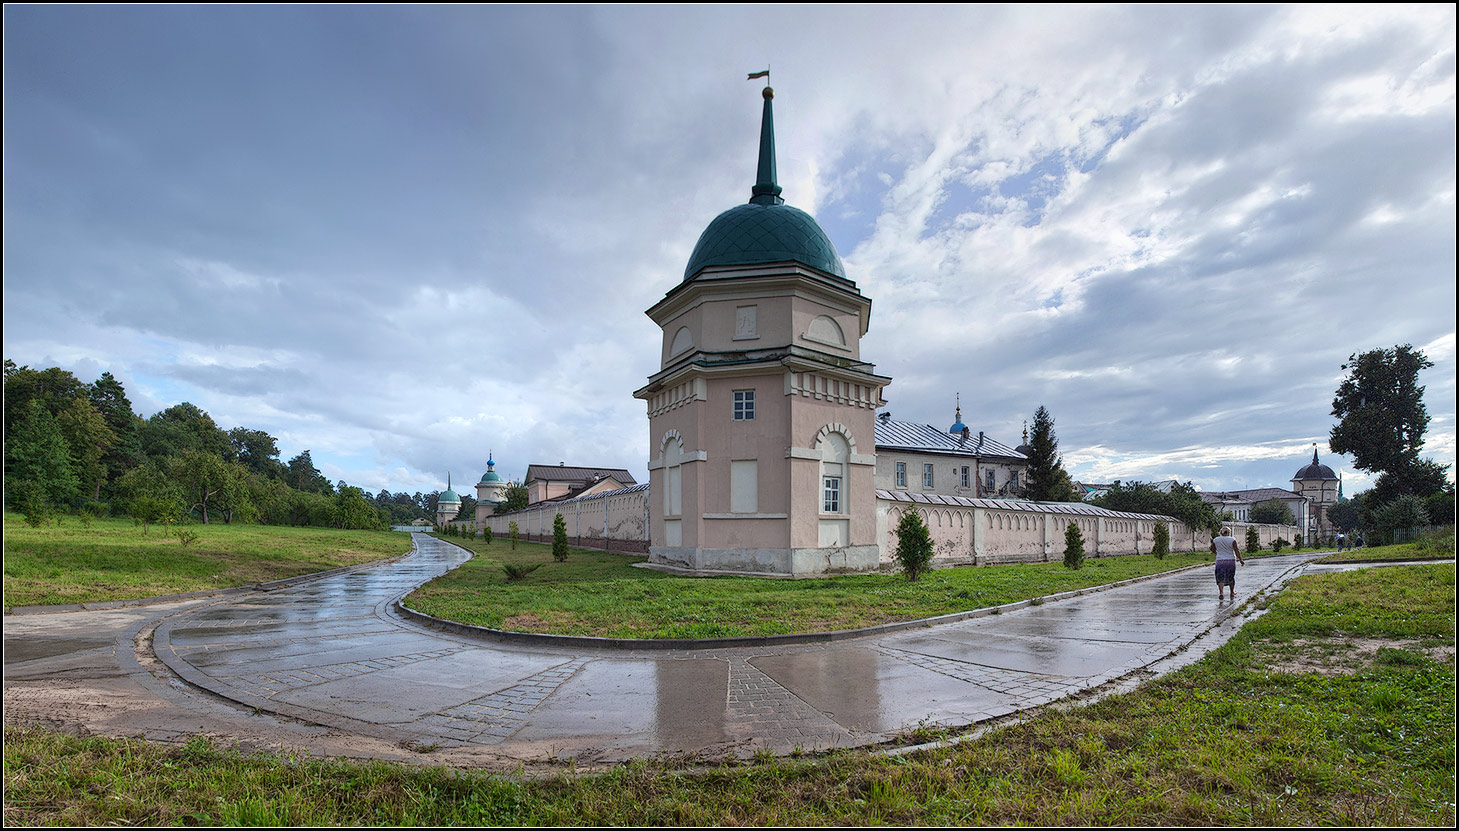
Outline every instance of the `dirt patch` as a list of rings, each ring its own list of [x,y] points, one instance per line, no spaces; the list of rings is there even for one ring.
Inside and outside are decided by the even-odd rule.
[[[549,622],[533,613],[524,613],[505,617],[503,621],[502,629],[508,631],[533,632],[539,633],[548,631]]]
[[[1383,639],[1336,636],[1322,639],[1299,639],[1283,644],[1268,642],[1257,643],[1257,648],[1263,652],[1268,669],[1275,672],[1294,673],[1313,673],[1329,677],[1355,673],[1371,667],[1378,661],[1380,649],[1400,650],[1421,655],[1442,662],[1453,663],[1455,659],[1454,645],[1424,646],[1422,641],[1414,639]]]

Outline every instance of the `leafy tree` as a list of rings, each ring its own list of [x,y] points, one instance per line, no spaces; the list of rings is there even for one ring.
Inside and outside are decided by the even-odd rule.
[[[1270,524],[1291,525],[1295,524],[1295,518],[1288,505],[1277,497],[1254,506],[1250,512],[1251,521],[1257,523]]]
[[[385,530],[386,523],[379,510],[365,495],[361,489],[347,485],[338,489],[335,499],[333,526],[341,529],[360,530]]]
[[[208,413],[187,401],[168,408],[154,415],[146,421],[141,430],[141,440],[144,451],[149,458],[177,456],[190,449],[217,456],[221,459],[230,459],[233,453],[227,434],[220,428]]]
[[[148,533],[149,525],[176,517],[182,512],[182,495],[177,485],[153,462],[149,462],[126,472],[116,484],[120,501],[127,513],[143,525],[143,533]]]
[[[566,562],[568,554],[568,538],[566,530],[565,519],[559,511],[555,515],[553,523],[553,538],[552,553],[555,560],[561,562]]]
[[[1406,344],[1389,349],[1377,349],[1352,355],[1342,368],[1348,374],[1337,390],[1331,414],[1340,421],[1330,431],[1329,444],[1332,451],[1352,455],[1356,468],[1373,472],[1401,471],[1416,462],[1424,441],[1424,433],[1430,420],[1422,399],[1424,387],[1418,385],[1418,372],[1434,365],[1421,351]]]
[[[67,441],[72,469],[81,490],[92,499],[100,499],[102,486],[106,478],[107,468],[103,461],[108,451],[116,442],[116,437],[103,416],[86,396],[70,399],[61,409],[56,418],[57,424]]]
[[[510,521],[508,526],[511,548],[514,552],[516,550],[519,537],[519,528],[516,520]]]
[[[1452,487],[1447,477],[1448,465],[1441,465],[1429,459],[1419,459],[1400,470],[1386,471],[1379,475],[1373,487],[1365,494],[1377,504],[1386,504],[1403,495],[1413,495],[1424,498],[1437,493],[1442,493]]]
[[[1054,429],[1054,419],[1042,404],[1035,412],[1032,432],[1028,438],[1029,460],[1026,473],[1027,481],[1024,494],[1027,498],[1039,501],[1077,501],[1077,496],[1071,478],[1062,466],[1062,459],[1058,452],[1058,442]]]
[[[1369,521],[1364,524],[1370,539],[1380,545],[1404,541],[1417,538],[1418,531],[1429,523],[1429,517],[1424,500],[1412,495],[1403,495],[1372,511]]]
[[[461,506],[454,518],[458,520],[474,520],[477,503],[476,497],[466,494],[460,495],[461,501]]]
[[[284,478],[286,470],[284,464],[280,461],[277,440],[265,431],[248,429],[243,427],[235,427],[228,431],[228,437],[234,458],[252,472],[258,475],[273,478]]]
[[[1164,520],[1158,520],[1154,523],[1153,534],[1153,543],[1152,554],[1158,559],[1163,559],[1169,553],[1170,537],[1169,525]]]
[[[190,510],[200,513],[202,524],[210,524],[210,507],[215,510],[219,509],[218,501],[227,501],[239,498],[237,491],[239,484],[234,473],[220,456],[198,450],[185,450],[170,461],[169,475],[180,487]]]
[[[903,515],[898,524],[896,531],[897,539],[896,560],[909,581],[915,581],[930,568],[934,553],[934,549],[929,530],[918,511],[909,509]]]
[[[1116,479],[1106,493],[1092,500],[1092,504],[1112,510],[1136,513],[1146,513],[1169,516],[1179,520],[1194,529],[1219,530],[1222,520],[1220,515],[1212,504],[1202,500],[1199,493],[1190,482],[1174,484],[1168,492],[1163,492],[1150,483],[1133,482],[1127,485]]]
[[[1326,512],[1326,517],[1329,523],[1340,532],[1350,532],[1359,527],[1360,522],[1359,513],[1359,497],[1329,506]]]
[[[1255,527],[1248,527],[1245,534],[1245,539],[1246,553],[1250,554],[1259,551],[1261,548],[1259,533]]]
[[[17,412],[17,423],[5,425],[12,431],[4,446],[5,468],[5,496],[7,502],[23,509],[30,505],[34,509],[69,500],[77,496],[78,484],[70,457],[70,452],[57,421],[38,398],[33,398]]]
[[[1071,521],[1066,525],[1065,540],[1065,549],[1063,555],[1063,563],[1067,568],[1074,569],[1081,568],[1085,558],[1084,540],[1080,529],[1077,523]]]
[[[529,493],[525,486],[520,483],[514,481],[509,482],[504,492],[504,500],[497,505],[494,512],[500,514],[526,509],[529,503]]]
[[[483,534],[484,546],[489,547],[493,539],[493,532],[492,527],[488,525],[483,528]]]

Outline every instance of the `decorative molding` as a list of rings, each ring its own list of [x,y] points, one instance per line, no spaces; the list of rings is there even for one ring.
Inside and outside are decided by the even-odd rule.
[[[788,447],[786,451],[786,458],[790,458],[809,459],[818,461],[821,459],[821,455],[818,451],[804,448],[792,447]]]
[[[664,389],[648,398],[648,414],[650,418],[658,416],[696,401],[707,401],[707,381],[703,378],[693,378],[681,383]]]
[[[799,396],[867,409],[877,409],[882,403],[879,385],[855,382],[836,378],[820,373],[805,371],[791,371],[785,375],[785,394]]]

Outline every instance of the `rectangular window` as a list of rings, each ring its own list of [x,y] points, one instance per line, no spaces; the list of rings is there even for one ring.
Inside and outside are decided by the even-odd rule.
[[[986,471],[986,489],[989,494],[992,494],[995,490],[995,471],[991,469]]]
[[[923,488],[932,488],[934,485],[934,466],[931,464],[924,464],[923,479]]]
[[[841,513],[841,476],[826,476],[822,478],[824,483],[823,496],[823,513]]]
[[[733,395],[733,420],[755,420],[755,390],[734,390]]]
[[[895,486],[899,488],[905,488],[907,485],[907,471],[905,462],[897,462],[895,466]]]
[[[1011,487],[1015,488],[1019,488],[1018,479],[1018,473],[1015,471],[1010,474],[1010,478],[1009,483]]]
[[[970,469],[967,465],[960,468],[960,485],[962,488],[966,488],[970,487]]]

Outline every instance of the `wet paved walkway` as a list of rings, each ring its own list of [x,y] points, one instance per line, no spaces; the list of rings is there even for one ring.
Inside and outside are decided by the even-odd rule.
[[[1203,568],[1073,598],[969,620],[833,643],[694,650],[609,650],[586,647],[497,644],[429,629],[399,617],[392,601],[467,559],[464,550],[424,535],[414,535],[419,550],[398,562],[335,575],[292,587],[163,609],[128,630],[133,634],[153,625],[152,650],[169,668],[190,683],[252,709],[406,746],[482,748],[502,757],[610,760],[662,753],[744,753],[763,748],[777,753],[879,743],[921,724],[960,726],[1002,716],[1088,690],[1165,660],[1226,619],[1233,606],[1217,604],[1210,570]],[[1317,553],[1255,559],[1238,572],[1238,604],[1282,580]],[[1198,644],[1178,662],[1187,663],[1206,651]],[[45,660],[21,658],[39,673]],[[7,688],[12,678],[12,656],[7,653]],[[141,621],[142,610],[129,610],[127,619]]]

